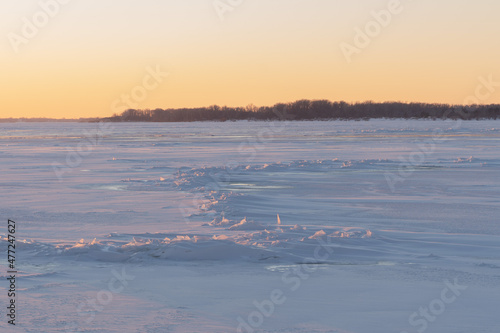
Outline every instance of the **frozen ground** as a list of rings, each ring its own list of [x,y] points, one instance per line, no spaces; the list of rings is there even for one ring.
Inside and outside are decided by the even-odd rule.
[[[346,332],[367,333],[408,332],[498,332],[497,314],[500,286],[500,121],[461,121],[373,120],[365,122],[254,122],[143,124],[16,123],[0,125],[0,203],[1,237],[0,332]],[[16,327],[7,324],[7,219],[16,220],[17,307]]]

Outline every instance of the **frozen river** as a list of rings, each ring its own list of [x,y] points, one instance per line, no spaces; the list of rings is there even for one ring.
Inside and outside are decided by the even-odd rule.
[[[18,305],[15,330],[2,312],[1,331],[50,332],[385,332],[499,332],[496,320],[500,287],[500,121],[373,120],[369,121],[136,123],[0,123],[0,219],[5,221],[5,228],[0,230],[2,253],[7,253],[7,219],[16,220]],[[0,302],[5,310],[8,285],[0,282]],[[0,269],[4,281],[9,276],[5,259]]]

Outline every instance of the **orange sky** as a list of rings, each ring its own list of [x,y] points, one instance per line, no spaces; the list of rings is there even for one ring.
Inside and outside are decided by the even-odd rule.
[[[130,105],[139,108],[159,108],[206,106],[214,104],[235,106],[266,105],[305,98],[356,101],[406,101],[460,103],[480,91],[479,103],[500,103],[500,19],[500,2],[496,0],[417,0],[387,0],[273,0],[204,0],[123,0],[119,2],[108,0],[20,0],[0,3],[1,63],[0,117],[51,117],[56,118],[103,117],[118,113]],[[494,81],[486,87],[480,77]],[[150,72],[160,71],[155,80]],[[363,37],[357,31],[370,34]]]

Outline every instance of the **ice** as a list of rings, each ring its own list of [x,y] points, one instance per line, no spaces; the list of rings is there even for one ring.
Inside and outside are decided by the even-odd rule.
[[[246,217],[239,222],[240,223],[235,224],[228,228],[228,230],[265,230],[266,226],[254,221],[247,221]]]
[[[500,121],[375,120],[354,122],[252,122],[134,123],[114,124],[103,133],[98,124],[72,123],[0,123],[0,219],[17,221],[19,325],[13,330],[0,319],[0,331],[39,332],[235,332],[239,331],[268,332],[416,332],[424,326],[418,309],[440,305],[443,290],[454,284],[461,286],[452,302],[426,322],[426,332],[498,332],[497,313],[500,260],[500,204],[500,168]],[[7,253],[7,228],[0,230],[0,252]],[[8,283],[0,283],[0,303],[5,304]],[[77,150],[82,141],[92,143],[88,152]],[[4,261],[0,267],[2,281],[9,275]],[[90,138],[86,133],[96,133],[98,140]]]

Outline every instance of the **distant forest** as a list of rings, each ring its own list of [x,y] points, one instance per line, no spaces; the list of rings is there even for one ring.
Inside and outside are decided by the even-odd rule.
[[[131,109],[126,110],[120,115],[115,114],[111,117],[99,119],[98,121],[105,121],[120,122],[125,121],[164,122],[220,121],[251,120],[365,120],[379,118],[426,119],[495,119],[500,118],[500,105],[481,105],[463,106],[443,104],[410,103],[392,102],[378,103],[370,102],[356,103],[352,104],[344,102],[333,102],[326,100],[299,100],[291,103],[279,103],[272,106],[257,107],[253,105],[242,107],[215,106],[196,108],[164,109],[145,110]]]
[[[242,107],[231,107],[214,105],[209,107],[168,109],[126,109],[120,115],[116,114],[110,117],[100,118],[60,119],[38,118],[8,118],[0,119],[0,122],[47,122],[51,121],[64,122],[98,122],[102,121],[113,122],[178,122],[256,120],[260,121],[283,120],[366,120],[379,118],[398,119],[461,119],[465,120],[500,119],[500,104],[463,106],[461,105],[390,102],[376,103],[371,101],[358,103],[334,102],[326,100],[299,100],[291,103],[279,103],[272,106],[257,107],[253,105]]]

